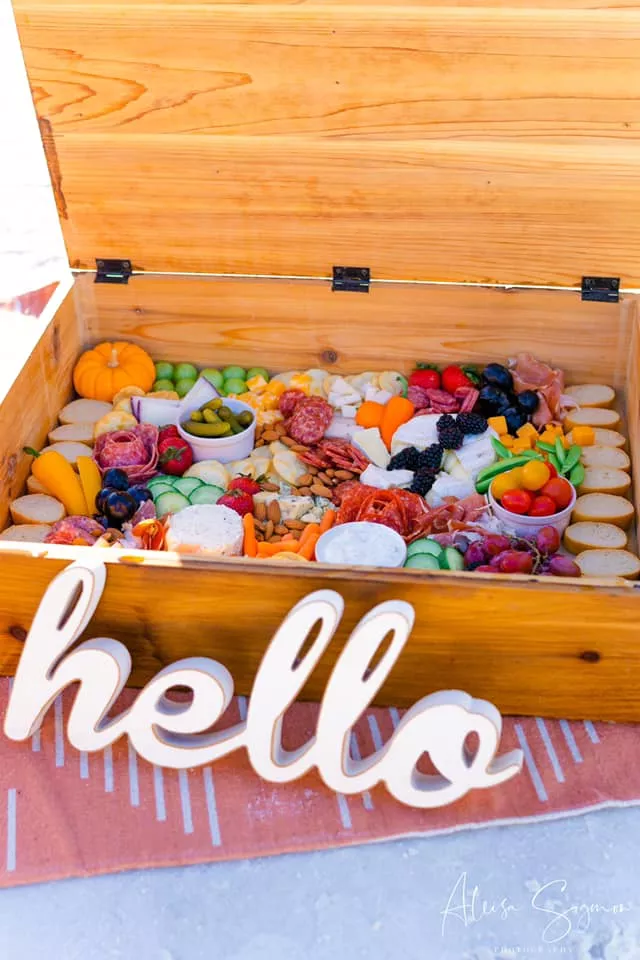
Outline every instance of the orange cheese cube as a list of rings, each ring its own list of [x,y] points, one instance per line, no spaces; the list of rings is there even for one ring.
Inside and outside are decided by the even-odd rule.
[[[581,447],[594,445],[595,441],[595,432],[593,427],[587,425],[583,426],[578,426],[573,429],[572,435],[573,443]]]
[[[505,434],[500,436],[500,442],[508,449],[512,449],[516,441],[510,434]]]
[[[517,434],[518,437],[524,439],[529,437],[534,438],[537,440],[538,436],[538,432],[536,428],[530,423],[526,423],[518,429]]]
[[[496,431],[497,434],[502,438],[502,434],[508,434],[508,429],[505,416],[498,416],[487,419],[489,427]]]
[[[511,449],[514,454],[518,454],[531,449],[533,444],[533,437],[528,436],[526,437],[519,437],[515,440]]]

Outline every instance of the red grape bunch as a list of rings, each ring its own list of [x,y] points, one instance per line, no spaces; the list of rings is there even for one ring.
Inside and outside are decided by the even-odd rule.
[[[554,527],[546,526],[539,531],[535,537],[527,538],[517,538],[504,535],[488,534],[482,539],[470,544],[464,555],[465,569],[484,573],[535,574],[545,576],[580,577],[581,573],[580,569],[574,561],[558,552],[560,547],[560,535]]]

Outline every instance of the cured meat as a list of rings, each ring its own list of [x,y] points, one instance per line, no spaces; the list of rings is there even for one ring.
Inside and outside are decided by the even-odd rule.
[[[465,413],[472,412],[479,398],[479,391],[472,387],[463,387],[456,389],[455,396],[460,404],[458,412],[461,413]]]
[[[104,527],[92,518],[84,516],[69,516],[53,524],[50,531],[43,542],[51,544],[93,546],[104,532]]]
[[[293,414],[297,405],[301,400],[305,399],[306,395],[302,390],[294,389],[285,390],[280,397],[278,406],[280,411],[285,419],[290,418]]]
[[[430,531],[430,520],[431,512],[422,497],[408,491],[396,489],[382,490],[362,484],[350,481],[351,486],[343,485],[344,489],[340,493],[340,504],[336,519],[337,524],[358,521],[365,521],[379,523],[395,530],[408,542],[423,536]]]
[[[408,389],[407,397],[412,404],[413,404],[416,411],[425,410],[430,410],[431,405],[428,394],[428,389],[418,386],[410,385]]]
[[[94,446],[93,457],[102,472],[112,467],[117,467],[125,471],[132,483],[139,483],[149,479],[157,472],[158,454],[158,427],[148,424],[141,424],[127,431],[116,431],[100,435]]]
[[[347,441],[339,439],[325,439],[309,450],[298,453],[298,457],[303,463],[323,469],[331,468],[348,470],[351,472],[361,474],[369,465],[369,460],[354,446]]]
[[[564,390],[564,376],[562,371],[551,367],[545,363],[526,353],[517,354],[516,359],[509,362],[511,372],[513,376],[516,393],[531,390],[537,392],[540,402],[539,406],[532,418],[533,425],[540,427],[554,420],[560,420],[565,411],[562,397]]]
[[[447,413],[452,414],[458,412],[459,408],[459,401],[453,396],[445,391],[437,389],[428,389],[427,393],[431,407],[431,412],[441,414]]]
[[[299,444],[312,445],[319,442],[323,437],[333,418],[333,409],[327,401],[319,397],[305,398],[299,401],[295,405],[293,414],[287,423],[287,434]]]

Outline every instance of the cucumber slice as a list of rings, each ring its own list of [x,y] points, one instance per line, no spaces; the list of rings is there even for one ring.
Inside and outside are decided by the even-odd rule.
[[[198,488],[194,489],[189,498],[191,505],[200,504],[215,504],[225,491],[221,488],[216,486],[205,484],[201,484]]]
[[[448,547],[444,550],[444,554],[440,559],[441,569],[460,571],[464,569],[464,561],[463,557],[459,551],[452,547]]]
[[[440,566],[437,558],[429,553],[418,553],[408,558],[404,566],[410,569],[420,569],[439,570]]]
[[[146,485],[150,489],[159,484],[163,484],[173,486],[175,480],[179,479],[166,474],[161,474],[152,478]]]
[[[168,493],[172,493],[176,492],[173,486],[167,483],[163,483],[161,484],[156,484],[152,487],[149,487],[151,494],[155,502],[162,495]]]
[[[190,505],[189,500],[179,492],[173,491],[161,494],[155,502],[156,509],[158,516],[162,517],[168,514],[173,514],[178,512]]]
[[[180,477],[175,480],[173,485],[176,490],[188,498],[199,487],[203,485],[201,480],[194,477]]]
[[[411,557],[420,554],[429,554],[439,559],[444,552],[442,547],[436,541],[427,539],[418,540],[409,545],[407,549],[407,557]]]

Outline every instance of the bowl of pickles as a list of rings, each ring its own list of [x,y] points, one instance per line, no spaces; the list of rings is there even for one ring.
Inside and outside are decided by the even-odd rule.
[[[249,456],[254,447],[256,424],[254,411],[247,404],[235,399],[217,397],[189,412],[187,416],[183,415],[177,426],[180,434],[191,446],[195,461],[214,459],[220,462],[227,462],[244,459]]]

